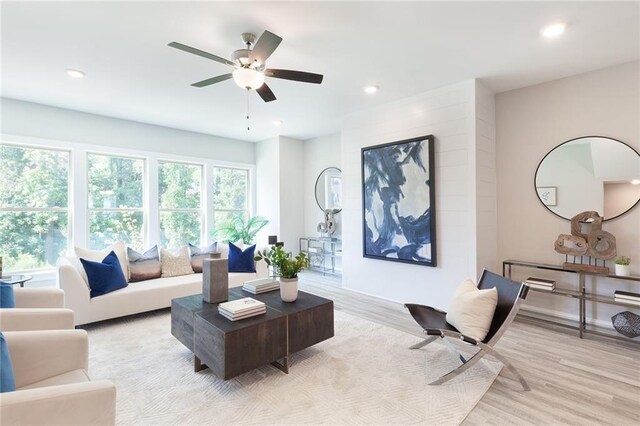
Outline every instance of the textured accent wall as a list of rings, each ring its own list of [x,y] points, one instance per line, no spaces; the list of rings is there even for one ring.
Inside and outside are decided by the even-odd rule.
[[[493,95],[473,79],[355,114],[345,120],[342,133],[343,195],[343,286],[349,289],[396,301],[424,303],[447,309],[455,287],[466,277],[476,278],[482,267],[495,265],[496,236],[490,232],[495,229],[495,166],[491,157],[494,149],[493,136]],[[361,147],[410,138],[431,134],[436,137],[435,162],[438,266],[434,268],[372,259],[362,258]]]

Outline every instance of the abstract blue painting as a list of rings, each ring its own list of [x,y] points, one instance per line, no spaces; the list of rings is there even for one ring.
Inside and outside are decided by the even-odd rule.
[[[436,266],[434,155],[434,136],[430,135],[417,138],[362,148],[363,216],[363,255],[366,257],[431,266]]]

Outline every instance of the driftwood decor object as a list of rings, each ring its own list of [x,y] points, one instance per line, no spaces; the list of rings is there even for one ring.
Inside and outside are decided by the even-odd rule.
[[[563,268],[571,270],[582,271],[601,274],[609,274],[609,269],[606,265],[606,260],[614,259],[617,253],[616,248],[616,238],[610,233],[602,230],[602,223],[603,219],[596,211],[585,211],[574,216],[571,220],[571,235],[563,234],[559,235],[554,244],[555,251],[566,256],[563,264]],[[583,231],[583,225],[588,226],[589,230],[587,234]],[[573,262],[569,262],[569,256],[573,256]],[[598,264],[598,259],[602,261],[601,265]],[[585,263],[584,255],[588,255]]]
[[[585,211],[574,216],[571,220],[571,234],[575,236],[581,237],[586,240],[589,234],[588,233],[584,233],[582,228],[584,224],[590,227],[590,231],[598,231],[602,230],[602,224],[603,218],[595,211]]]
[[[555,251],[562,254],[574,256],[582,256],[586,254],[588,249],[587,242],[584,238],[575,236],[574,235],[560,234],[556,240],[554,244]]]

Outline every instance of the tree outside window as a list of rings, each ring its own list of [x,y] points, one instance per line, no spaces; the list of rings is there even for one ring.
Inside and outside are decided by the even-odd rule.
[[[0,150],[0,254],[3,258],[3,270],[10,271],[46,268],[54,266],[59,256],[64,254],[68,246],[69,214],[69,177],[70,155],[68,151],[34,148],[2,144]]]
[[[143,159],[110,156],[97,154],[87,154],[89,219],[89,247],[95,249],[101,249],[121,240],[134,249],[139,250],[143,249],[144,239],[144,173],[145,165]]]
[[[178,247],[191,243],[199,246],[202,236],[203,215],[201,197],[202,193],[201,189],[202,185],[203,166],[191,164],[161,161],[158,168],[159,172],[160,242],[165,247]]]

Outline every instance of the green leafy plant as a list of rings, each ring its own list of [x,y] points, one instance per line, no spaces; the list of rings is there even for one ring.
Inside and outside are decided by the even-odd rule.
[[[224,243],[241,241],[245,244],[249,244],[253,243],[258,232],[270,222],[267,219],[261,216],[254,216],[245,221],[245,219],[241,216],[234,216],[215,227],[212,233],[212,237],[219,239]]]
[[[628,265],[631,263],[631,259],[627,257],[623,256],[621,256],[615,260],[615,264],[622,265]]]
[[[254,258],[255,261],[264,260],[267,265],[272,267],[275,275],[287,279],[292,279],[297,278],[297,274],[309,266],[309,261],[307,257],[304,253],[300,253],[293,258],[280,246],[273,246],[269,249],[266,249],[262,251],[258,251]]]

